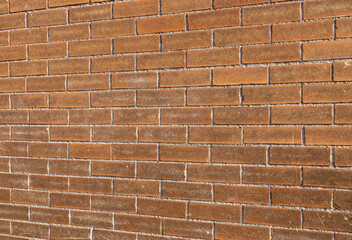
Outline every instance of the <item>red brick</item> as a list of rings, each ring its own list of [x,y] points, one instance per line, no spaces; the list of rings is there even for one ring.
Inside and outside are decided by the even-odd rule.
[[[97,57],[92,59],[91,66],[91,72],[95,73],[100,72],[108,72],[123,71],[134,70],[135,68],[135,57],[131,55],[125,55],[121,56],[117,56]]]
[[[246,25],[273,23],[297,21],[301,19],[301,8],[299,3],[289,3],[285,4],[281,4],[265,6],[253,7],[243,9],[243,24]]]
[[[70,227],[62,226],[51,226],[51,235],[50,235],[52,239],[66,239],[83,238],[87,238],[91,237],[91,229],[83,228]],[[60,0],[61,3],[62,0]]]
[[[118,159],[137,160],[157,160],[157,145],[149,144],[117,144],[112,146],[112,149],[113,159]]]
[[[266,107],[231,107],[226,107],[222,108],[214,108],[214,123],[219,125],[224,124],[268,124],[269,122],[269,109]]]
[[[240,10],[241,9],[237,8],[235,9],[231,9],[219,10],[197,13],[190,13],[188,16],[188,27],[190,30],[199,29],[213,28],[224,27],[235,26],[240,25]]]
[[[63,57],[67,56],[67,44],[65,43],[49,43],[51,44],[46,44],[30,45],[28,49],[29,49],[29,59],[35,59],[52,58]],[[63,63],[62,60],[61,63]]]
[[[210,124],[211,122],[211,109],[209,108],[178,108],[176,109],[162,109],[161,112],[161,120],[162,124]]]
[[[102,4],[100,5],[88,6],[73,8],[70,9],[69,19],[70,23],[88,21],[111,19],[112,17],[112,4]]]
[[[186,214],[186,202],[174,201],[164,200],[150,199],[146,199],[140,198],[138,201],[138,213],[141,214],[159,216],[185,218]]]
[[[45,77],[47,76],[43,77],[28,77],[27,80],[27,90],[28,92],[39,91],[64,91],[66,87],[66,82],[65,77],[61,76],[55,77],[56,76],[50,77]]]
[[[336,22],[336,37],[351,37],[352,35],[352,26],[351,28],[352,19],[348,18],[344,19],[338,19]]]
[[[269,240],[270,238],[270,229],[268,228],[252,226],[245,225],[245,226],[240,225],[220,224],[216,224],[215,227],[215,235],[216,239],[224,240],[226,239],[230,239],[234,236],[238,237],[240,239],[253,240],[260,239],[265,240]]]
[[[217,221],[236,222],[240,222],[241,220],[241,207],[239,206],[235,206],[225,205],[215,204],[199,203],[191,202],[189,205],[189,217],[192,219],[196,219]]]
[[[301,171],[299,168],[285,167],[255,167],[245,166],[243,169],[243,183],[260,184],[264,184],[287,185],[301,185]]]
[[[150,15],[154,15],[159,13],[159,1],[157,0],[138,0],[140,1],[124,2],[118,2],[114,3],[114,18],[134,17],[141,16]]]
[[[230,65],[234,65],[239,64],[239,49],[237,48],[222,48],[220,49],[215,49],[195,50],[191,50],[187,52],[187,67],[198,67],[213,66]]]
[[[45,176],[36,175],[31,175],[30,178],[30,188],[33,189],[45,190],[58,191],[68,191],[69,187],[68,181],[69,181],[68,177]]]
[[[112,122],[112,117],[111,110],[107,109],[91,109],[87,110],[70,110],[70,124],[111,124]]]
[[[93,196],[92,199],[92,210],[106,211],[117,212],[122,212],[135,213],[136,211],[136,200],[135,198],[127,197],[104,196]]]
[[[183,90],[138,90],[137,93],[137,106],[184,106],[185,104],[185,91]]]
[[[208,200],[208,201],[212,199],[212,186],[209,184],[187,183],[175,182],[163,182],[162,187],[162,197],[165,198],[187,199],[192,200]]]
[[[162,0],[161,3],[161,8],[162,14],[171,13],[183,12],[200,10],[211,9],[212,7],[212,1],[210,0],[201,0],[193,2],[194,1],[182,0],[178,1],[168,0]]]
[[[315,168],[317,169],[304,168],[303,171],[303,185],[308,186],[326,187],[339,188],[351,188],[352,184],[352,177],[351,170],[345,169],[331,169]]]
[[[98,142],[107,142],[105,141],[112,142],[136,142],[137,140],[137,132],[136,127],[94,127],[93,130],[93,141]]]
[[[186,127],[142,127],[144,126],[140,127],[139,126],[138,137],[139,142],[161,142],[180,143],[186,143],[187,135]]]
[[[91,96],[91,101],[92,106],[97,107],[102,107],[123,106],[134,106],[135,104],[135,91],[130,90],[132,91],[124,91],[104,92],[100,92],[92,93]]]
[[[190,237],[206,239],[211,239],[212,235],[212,231],[213,227],[212,223],[198,222],[189,221],[183,220],[163,219],[163,233],[169,235],[179,236]]]
[[[87,3],[90,1],[88,0],[49,0],[48,5],[50,7],[57,7],[62,6],[75,5]]]
[[[207,146],[182,145],[161,145],[160,148],[160,160],[163,161],[172,161],[193,162],[209,162],[209,147]]]
[[[335,208],[339,209],[348,210],[352,210],[352,192],[350,191],[341,191],[337,190],[339,191],[335,191],[334,196],[334,204]]]
[[[25,92],[25,78],[1,78],[0,81],[0,90],[1,94],[3,92],[9,93],[7,92]]]
[[[352,84],[316,84],[312,85],[304,85],[303,88],[303,102],[306,103],[340,103],[345,102],[347,103],[352,101]]]
[[[68,111],[66,110],[31,110],[30,113],[30,124],[68,124]]]
[[[176,33],[172,34],[162,35],[162,47],[164,51],[167,50],[180,50],[185,49],[200,48],[211,47],[212,45],[212,36],[211,31],[191,31],[193,32]]]
[[[71,194],[61,193],[51,193],[50,196],[50,203],[52,207],[75,208],[73,209],[90,209],[90,199],[91,199],[90,195]]]
[[[81,158],[100,159],[110,159],[110,145],[106,144],[70,144],[70,150],[69,154],[71,158]]]
[[[0,145],[0,155],[17,156],[27,156],[27,143],[17,142],[1,142]]]
[[[19,220],[23,220],[28,221],[29,219],[29,208],[24,206],[5,205],[0,205],[0,217],[2,218]]]
[[[50,167],[50,174],[67,175],[89,175],[89,162],[85,161],[65,160],[51,160],[49,161]]]
[[[104,176],[125,177],[135,177],[135,163],[127,162],[117,162],[113,161],[109,162],[103,161],[93,161],[91,167],[91,175],[96,176]]]
[[[50,27],[49,30],[49,38],[50,42],[62,41],[73,40],[87,39],[90,35],[90,25],[88,24],[78,24],[76,25],[63,26],[55,27]]]
[[[12,128],[12,139],[15,140],[31,140],[48,141],[49,139],[49,132],[47,127],[35,127],[19,126],[15,126],[13,127]]]
[[[167,53],[156,53],[137,55],[137,69],[140,70],[154,69],[169,68],[181,68],[185,66],[185,53],[183,52],[169,52]]]
[[[67,23],[68,10],[64,9],[59,9],[55,10],[51,10],[35,12],[29,12],[28,15],[28,27],[47,26],[65,24]]]
[[[185,14],[181,14],[179,15],[160,16],[154,17],[142,18],[137,20],[137,28],[138,34],[158,33],[167,32],[180,31],[184,31],[186,27]]]
[[[89,59],[85,58],[80,58],[78,59],[67,59],[53,60],[49,60],[49,74],[60,74],[79,73],[88,73],[89,71]]]
[[[309,239],[313,239],[315,238],[323,240],[332,240],[333,238],[333,234],[329,233],[325,233],[313,231],[290,230],[286,229],[273,229],[272,235],[272,239],[274,240],[287,239],[304,240]]]
[[[50,139],[56,141],[90,141],[90,128],[88,127],[60,127],[52,126],[50,129]]]
[[[107,74],[93,74],[91,75],[78,75],[68,76],[68,89],[69,91],[80,90],[98,90],[109,89],[110,81],[110,76]]]
[[[349,1],[347,0],[324,0],[320,1],[314,1],[303,3],[304,19],[308,19],[325,18],[335,16],[346,16],[351,14],[352,12],[352,6],[351,6]]]
[[[156,72],[145,72],[141,73],[120,73],[112,74],[112,87],[113,89],[134,88],[132,89],[141,88],[156,88],[158,83],[158,76]]]
[[[121,109],[115,110],[113,111],[114,119],[114,124],[158,124],[159,122],[159,111],[160,110],[156,109],[132,108],[134,109]]]
[[[69,224],[69,211],[67,210],[52,209],[44,208],[31,208],[31,221],[49,223],[65,224]]]
[[[160,49],[160,36],[152,35],[150,36],[139,36],[127,37],[115,38],[114,41],[114,53],[125,53],[144,52],[148,52],[159,51]]]
[[[334,41],[314,42],[312,42],[303,44],[303,60],[307,61],[308,60],[314,60],[335,59],[339,59],[350,58],[352,55],[352,40],[338,40]]]
[[[62,158],[66,158],[68,150],[67,145],[66,143],[29,143],[29,151],[28,156],[39,157],[49,157]]]
[[[186,171],[185,164],[167,163],[149,163],[141,162],[139,163],[138,164],[138,178],[149,179],[173,180],[185,180],[186,176]]]
[[[210,165],[199,165],[191,164],[189,165],[188,166],[188,180],[190,181],[209,182],[215,182],[236,183],[240,183],[240,167],[236,166],[232,166]]]
[[[306,145],[352,145],[352,128],[350,127],[308,127],[305,130]]]
[[[335,165],[338,166],[344,166],[349,167],[347,166],[352,166],[352,149],[346,148],[335,148]]]
[[[333,110],[331,106],[288,106],[290,107],[282,106],[274,106],[271,110],[271,123],[274,124],[332,124],[333,118]]]
[[[19,28],[24,28],[26,23],[26,14],[24,13],[18,13],[20,14],[15,14],[0,16],[0,30],[12,29]]]
[[[160,185],[158,181],[133,180],[114,180],[114,194],[136,195],[141,196],[156,196],[156,197],[160,195],[160,191],[159,187]]]
[[[265,164],[266,162],[266,148],[264,147],[239,146],[238,146],[213,146],[212,151],[212,162],[215,163],[234,163],[255,164]]]
[[[11,45],[19,44],[32,43],[38,43],[47,42],[48,40],[48,30],[45,28],[36,28],[38,29],[23,30],[19,30],[11,31],[10,33],[11,41]]]
[[[145,232],[149,233],[160,234],[161,232],[161,219],[159,218],[134,215],[125,215],[117,214],[119,215],[115,215],[115,229],[120,230],[132,231],[139,232]]]
[[[112,194],[113,188],[112,180],[110,179],[87,178],[74,177],[70,177],[70,191],[75,192],[91,193],[104,194]]]
[[[22,60],[26,59],[26,46],[12,46],[8,47],[0,47],[0,62],[5,61],[18,60]]]
[[[249,223],[280,226],[292,227],[296,227],[296,228],[301,226],[301,211],[297,209],[282,209],[276,208],[260,207],[244,206],[244,223]]]
[[[135,20],[133,19],[127,19],[125,20],[120,20],[104,22],[95,22],[91,24],[92,32],[92,38],[111,37],[119,36],[134,35],[136,31]]]
[[[111,39],[101,39],[97,40],[90,40],[70,42],[69,45],[69,55],[70,57],[79,56],[102,55],[111,54],[112,52],[112,43]]]
[[[239,88],[235,87],[233,88],[224,88],[192,89],[188,89],[187,92],[187,105],[193,106],[202,105],[239,105],[240,103],[240,93]]]
[[[227,144],[242,143],[242,129],[237,127],[190,127],[188,131],[189,131],[189,142],[192,143],[210,143]]]
[[[104,228],[108,228],[113,229],[113,214],[107,213],[90,212],[86,212],[72,211],[71,213],[71,217],[72,225],[83,226],[87,226]]]
[[[12,232],[15,236],[16,235],[27,237],[44,238],[49,238],[49,230],[50,226],[46,225],[42,225],[30,223],[13,222],[12,225]]]
[[[196,86],[210,86],[211,82],[211,74],[209,70],[190,70],[188,71],[177,71],[161,72],[160,75],[160,87],[175,87]]]
[[[304,228],[328,230],[341,231],[351,232],[351,220],[349,214],[343,212],[321,211],[303,210],[303,219],[304,217],[303,226]]]

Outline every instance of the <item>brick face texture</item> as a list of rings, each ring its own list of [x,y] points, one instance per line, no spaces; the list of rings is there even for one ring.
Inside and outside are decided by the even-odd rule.
[[[12,239],[173,240],[191,239],[246,240],[352,240],[352,0],[6,0],[0,0],[0,239]]]

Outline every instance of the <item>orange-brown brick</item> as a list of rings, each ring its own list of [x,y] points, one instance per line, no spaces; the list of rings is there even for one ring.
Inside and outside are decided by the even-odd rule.
[[[260,143],[283,144],[302,144],[302,129],[299,127],[244,127],[244,143]]]
[[[114,41],[114,53],[119,53],[138,52],[147,52],[158,51],[160,48],[160,37],[155,35],[150,35],[152,36],[139,36],[127,37],[115,38]]]
[[[343,191],[337,190],[339,191],[335,191],[334,196],[334,202],[335,208],[340,209],[347,210],[351,210],[352,208],[352,192],[350,191]]]
[[[227,29],[215,30],[215,45],[218,46],[226,46],[243,45],[252,44],[269,43],[270,41],[270,30],[268,26],[257,26],[253,27],[244,27],[231,29]]]
[[[28,92],[41,91],[61,91],[65,90],[66,86],[66,79],[64,76],[60,76],[54,77],[56,76],[50,77],[45,77],[28,77],[27,82],[27,90]]]
[[[197,50],[191,50],[187,52],[187,67],[198,67],[213,66],[230,65],[234,65],[239,64],[239,49],[237,48],[221,48],[223,49]]]
[[[70,175],[89,175],[89,162],[85,161],[67,160],[51,160],[49,161],[50,167],[50,172],[51,174]]]
[[[271,110],[271,123],[274,124],[332,124],[333,114],[332,110],[333,110],[331,106],[288,106],[290,107],[282,106],[274,106]]]
[[[188,71],[173,71],[161,72],[160,75],[160,87],[174,87],[195,86],[209,86],[211,81],[211,72],[208,70],[190,70]]]
[[[188,166],[188,180],[190,181],[209,182],[215,182],[236,183],[240,183],[240,167],[236,166],[232,166],[210,165],[199,165],[191,164],[189,165]]]
[[[18,13],[20,14],[15,14],[0,16],[0,30],[12,29],[19,28],[24,28],[26,23],[26,14],[24,13]]]
[[[183,12],[199,10],[210,9],[212,6],[212,1],[210,0],[204,0],[194,1],[182,0],[178,1],[168,0],[162,0],[161,3],[161,10],[163,14],[170,13]]]
[[[215,163],[235,163],[256,164],[265,164],[266,162],[266,148],[264,147],[241,146],[240,146],[213,146],[212,151],[212,162]]]
[[[190,127],[189,130],[189,142],[192,143],[208,143],[229,144],[242,143],[242,129],[237,127]]]
[[[211,185],[209,184],[184,183],[170,182],[164,182],[162,186],[162,196],[168,198],[186,199],[199,200],[211,200],[212,196]]]
[[[140,70],[152,69],[173,68],[180,68],[185,66],[185,53],[183,52],[172,52],[168,53],[157,53],[138,55],[137,58],[137,69]]]
[[[180,15],[175,15],[163,16],[153,17],[138,19],[137,22],[137,28],[138,34],[159,33],[163,32],[184,31],[186,27],[185,16],[184,14],[178,14]]]
[[[187,134],[186,127],[145,127],[141,126],[143,127],[139,127],[139,134],[138,132],[139,138],[139,142],[160,142],[181,143],[186,143]]]
[[[65,57],[67,54],[67,44],[65,43],[49,43],[51,44],[46,44],[30,45],[28,49],[29,55],[29,59],[35,59],[52,58]]]
[[[68,177],[45,176],[35,175],[31,175],[30,178],[30,188],[33,189],[45,190],[58,191],[68,191],[69,187],[68,186]]]
[[[28,221],[29,219],[29,207],[24,206],[20,206],[6,205],[1,204],[0,207],[0,214],[1,218],[11,219],[20,220],[24,220]]]
[[[64,224],[69,224],[69,212],[68,210],[41,208],[31,208],[31,220],[37,222],[51,223]]]
[[[136,200],[135,198],[127,197],[104,196],[93,196],[92,199],[92,209],[101,211],[124,212],[135,213],[136,211]]]
[[[135,164],[130,162],[124,162],[106,161],[108,162],[102,161],[95,161],[93,162],[92,163],[92,175],[97,176],[106,176],[127,177],[135,177]]]
[[[160,110],[156,109],[155,109],[133,108],[135,109],[122,109],[114,110],[114,124],[158,124],[159,122],[159,111]]]
[[[49,73],[52,74],[58,74],[79,73],[88,73],[89,71],[89,59],[83,58],[79,58],[75,59],[67,59],[53,60],[49,60]]]
[[[70,123],[73,124],[111,124],[112,120],[111,118],[112,114],[111,115],[111,110],[107,109],[88,109],[86,110],[70,110]]]
[[[137,238],[137,235],[132,233],[128,233],[111,231],[96,229],[95,228],[94,234],[94,238],[101,239],[124,239],[128,240],[130,239],[132,240]],[[97,1],[102,1],[100,0],[94,0]]]
[[[333,64],[334,70],[334,81],[350,81],[352,80],[351,75],[352,77],[352,71],[351,64],[352,66],[351,62],[342,62],[340,63],[335,63]]]
[[[185,164],[167,163],[153,163],[142,162],[138,163],[138,178],[154,179],[169,180],[185,180],[186,176],[185,172],[186,172]]]
[[[128,19],[126,20],[120,20],[104,22],[96,22],[91,24],[92,32],[92,38],[110,37],[121,36],[130,35],[134,35],[136,31],[135,22],[136,21],[132,19]],[[89,36],[89,31],[88,34]]]
[[[89,107],[89,94],[87,93],[53,93],[51,94],[50,95],[50,107],[53,108],[70,108],[85,107]]]
[[[74,22],[92,21],[97,20],[111,19],[112,17],[112,5],[110,4],[100,4],[102,5],[89,6],[79,7],[70,9],[69,19],[71,23]]]
[[[335,16],[343,16],[350,15],[352,12],[352,6],[351,6],[349,1],[347,0],[336,0],[338,1],[330,0],[323,0],[321,1],[316,1],[306,2],[303,4],[304,18],[306,19],[310,19],[323,18]]]
[[[9,13],[9,1],[3,0],[1,0],[0,3],[0,14],[4,14]]]
[[[88,195],[75,194],[61,193],[51,193],[50,196],[50,202],[52,207],[75,208],[73,209],[90,209],[90,196]]]
[[[269,187],[242,186],[217,185],[215,185],[215,192],[214,190],[215,197],[215,201],[218,202],[242,203],[244,203],[267,204],[269,204],[269,198],[270,192]]]
[[[113,229],[113,214],[109,213],[88,212],[71,211],[71,217],[72,225],[83,226],[91,226],[103,228],[108,228]]]
[[[352,149],[348,148],[335,148],[335,165],[338,166],[352,166]]]
[[[303,60],[307,61],[308,60],[314,60],[335,59],[339,59],[350,58],[352,55],[352,40],[338,40],[336,41],[315,42],[305,43],[303,45]]]
[[[330,240],[334,237],[333,236],[331,233],[327,233],[312,231],[289,230],[285,229],[273,229],[272,235],[272,239],[274,240],[285,239],[302,239],[317,238],[323,240]]]
[[[270,238],[270,229],[268,228],[252,226],[244,225],[240,225],[222,224],[220,223],[215,225],[215,235],[217,239],[230,239],[234,236],[240,237],[243,239],[253,240],[261,238],[261,239],[265,240],[269,240]]]
[[[67,23],[67,19],[68,11],[65,9],[54,9],[56,10],[51,10],[36,12],[32,12],[28,13],[28,23],[29,27],[44,26],[56,25],[65,24]]]
[[[13,109],[14,108],[41,108],[48,107],[48,101],[49,99],[47,94],[28,94],[24,95],[20,94],[19,95],[15,95],[11,96],[11,101]]]
[[[96,107],[127,106],[134,106],[135,104],[135,91],[130,90],[132,91],[128,91],[100,92],[92,93],[91,96],[91,102],[92,106]]]
[[[91,193],[106,194],[112,194],[112,180],[110,179],[87,178],[72,177],[70,179],[70,191],[75,192]]]
[[[304,85],[303,88],[303,102],[306,103],[328,103],[347,102],[345,103],[351,102],[352,96],[352,84],[317,84],[315,85]]]
[[[243,170],[243,183],[260,184],[266,184],[287,185],[299,185],[301,182],[301,172],[299,168],[285,167],[255,167],[245,166]]]
[[[184,106],[185,104],[185,91],[183,90],[140,90],[138,91],[137,92],[137,106]]]
[[[12,76],[19,76],[38,75],[43,75],[47,74],[47,65],[48,65],[47,61],[32,61],[28,62],[14,62],[10,64],[11,77]]]
[[[151,215],[158,216],[174,217],[185,218],[186,212],[186,202],[174,201],[165,200],[147,199],[140,198],[138,202],[139,212],[141,214]]]
[[[305,132],[306,144],[309,145],[352,145],[352,128],[350,127],[306,127]]]
[[[38,29],[22,30],[10,31],[11,43],[13,45],[17,44],[34,43],[40,43],[47,42],[48,40],[48,30],[45,28],[36,28]]]
[[[90,139],[90,128],[88,127],[58,127],[54,126],[50,128],[50,139],[56,141],[89,141]]]
[[[126,55],[122,56],[117,56],[97,57],[92,59],[91,62],[91,72],[108,72],[133,70],[135,67],[135,60],[134,56],[130,55]]]
[[[0,97],[0,108],[9,108],[10,106],[10,96],[8,95],[3,95],[1,96]]]
[[[211,223],[201,222],[190,221],[182,220],[164,219],[163,222],[163,233],[170,235],[178,236],[191,237],[207,239],[211,239],[213,226]],[[197,231],[193,230],[197,229]]]
[[[161,219],[159,218],[153,217],[149,217],[134,215],[125,215],[117,214],[119,215],[115,215],[115,229],[120,230],[134,231],[152,233],[156,234],[160,234],[161,232]]]
[[[157,160],[157,145],[153,144],[117,144],[112,146],[112,149],[113,159],[118,159],[137,160]]]
[[[1,173],[0,174],[0,178],[1,182],[0,186],[2,187],[19,188],[28,188],[28,175],[20,174]]]
[[[114,180],[114,194],[139,195],[137,196],[158,196],[160,195],[159,182],[157,181],[136,180],[135,180]]]
[[[44,238],[49,238],[49,226],[47,225],[42,225],[30,223],[26,223],[17,222],[13,223],[12,224],[12,233],[15,235],[31,237]]]
[[[48,160],[43,159],[29,158],[13,158],[10,160],[11,164],[11,168],[13,172],[33,173],[48,173]]]
[[[317,169],[304,168],[303,171],[303,185],[308,186],[328,187],[337,188],[351,188],[352,183],[351,179],[352,177],[351,170],[347,169],[331,169],[315,168]]]
[[[48,141],[49,139],[48,127],[33,127],[19,126],[17,127],[12,127],[12,139],[15,140],[31,140]]]
[[[265,107],[223,107],[221,108],[214,108],[214,123],[218,125],[227,124],[268,124],[269,122],[269,108]]]
[[[197,203],[191,202],[189,205],[189,217],[193,219],[212,220],[231,222],[240,222],[241,210],[239,206],[235,206],[225,205],[215,204]]]
[[[90,1],[88,0],[49,0],[48,6],[51,7],[56,7],[63,6],[74,5],[87,3]]]
[[[29,146],[29,151],[28,156],[39,157],[53,157],[57,158],[58,157],[63,158],[67,157],[68,147],[66,143],[30,143]]]
[[[25,92],[25,78],[3,78],[1,79],[0,80],[0,92]]]
[[[336,22],[336,37],[351,37],[352,35],[352,26],[351,28],[352,23],[352,19],[348,18],[344,19],[338,19]]]
[[[33,124],[67,124],[68,122],[68,111],[66,110],[31,110],[30,113],[30,123]]]
[[[111,54],[112,48],[112,43],[110,39],[103,39],[101,40],[93,40],[79,41],[71,42],[69,45],[69,55],[74,57],[75,56],[81,56],[98,55],[102,55]]]
[[[70,144],[70,157],[73,158],[84,158],[103,159],[110,159],[110,145],[106,144]]]
[[[9,32],[0,32],[0,46],[7,45],[9,44]]]
[[[36,191],[20,190],[13,190],[12,193],[12,202],[14,203],[31,204],[48,206],[49,204],[49,193]]]
[[[268,0],[214,0],[214,8],[221,8],[237,6],[246,5],[259,4],[263,3],[267,3],[270,1]]]
[[[92,130],[93,137],[93,141],[98,142],[136,142],[137,140],[137,132],[136,127],[94,127]]]
[[[243,95],[242,99],[244,104],[273,104],[296,103],[301,103],[301,92],[299,86],[255,86],[253,87],[243,87],[242,92],[243,90]]]
[[[322,211],[303,210],[303,218],[306,219],[303,223],[303,227],[306,228],[316,229],[342,231],[350,232],[351,231],[350,226],[350,221],[351,221],[348,214],[344,212]]]
[[[66,238],[89,238],[91,235],[91,230],[86,228],[69,227],[65,226],[51,226],[50,233],[51,231],[51,238],[55,239]]]
[[[113,8],[114,14],[114,18],[132,17],[135,16],[154,15],[158,14],[159,10],[159,1],[157,0],[138,0],[140,1],[124,2],[118,2],[114,3],[114,10]]]
[[[15,60],[21,60],[26,59],[26,47],[24,46],[12,46],[10,47],[0,47],[0,62],[4,61]]]
[[[162,35],[162,46],[163,50],[178,50],[185,49],[200,48],[211,47],[212,43],[212,36],[211,31],[194,31],[192,32],[178,33]]]
[[[0,118],[0,123],[3,124],[8,124],[12,123],[13,124],[28,123],[28,112],[24,110],[14,111],[13,110],[7,111],[1,110],[0,113],[1,113]]]
[[[172,161],[193,162],[208,162],[209,160],[209,147],[205,146],[180,145],[161,145],[160,148],[160,160],[163,161]]]
[[[89,38],[90,31],[89,24],[78,24],[76,25],[63,26],[55,27],[50,27],[49,30],[49,38],[50,42],[60,41],[75,40],[84,39]]]
[[[161,112],[161,120],[162,124],[210,124],[211,122],[211,109],[209,108],[178,108],[176,109],[162,109]]]
[[[108,89],[110,84],[110,76],[107,74],[93,74],[91,75],[77,75],[69,76],[68,79],[68,84],[67,88],[72,91],[77,90],[97,90]]]
[[[211,89],[191,89],[187,90],[187,105],[195,106],[200,105],[239,105],[240,101],[239,97],[240,93],[239,88],[213,88]]]

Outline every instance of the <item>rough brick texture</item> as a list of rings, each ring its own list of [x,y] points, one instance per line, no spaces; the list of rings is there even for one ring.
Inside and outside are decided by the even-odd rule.
[[[135,240],[184,240],[188,239],[231,240],[352,240],[352,0],[0,0],[0,240],[47,239]]]

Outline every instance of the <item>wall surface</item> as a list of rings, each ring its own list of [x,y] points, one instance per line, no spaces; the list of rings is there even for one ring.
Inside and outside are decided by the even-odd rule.
[[[303,240],[352,240],[352,0],[159,0],[116,1],[92,0],[0,0],[0,240],[42,239],[147,240],[186,239]]]

